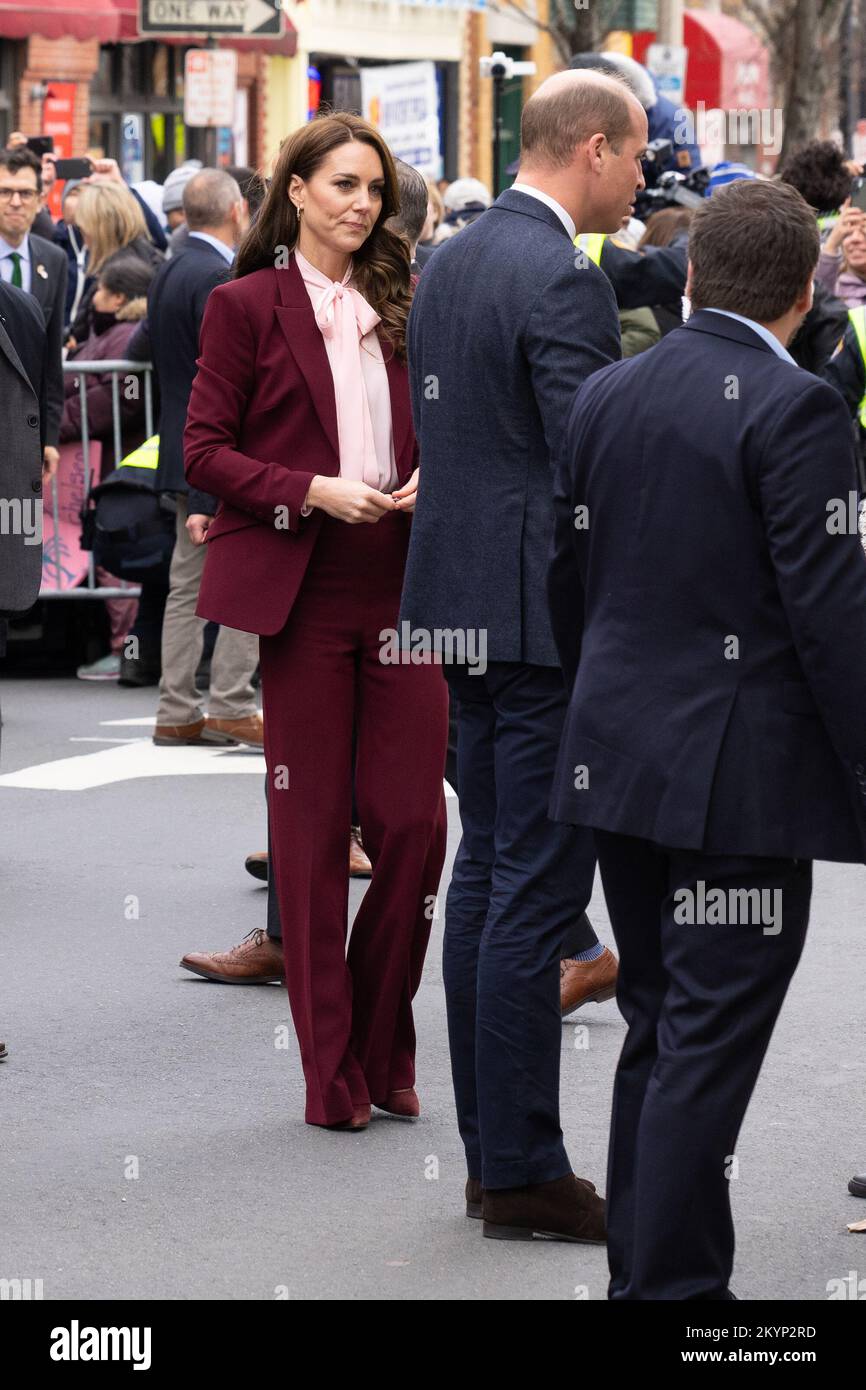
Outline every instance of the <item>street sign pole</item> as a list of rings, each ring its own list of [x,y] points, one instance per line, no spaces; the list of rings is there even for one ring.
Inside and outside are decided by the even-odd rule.
[[[217,166],[218,133],[216,127],[209,127],[206,132],[206,139],[205,143],[206,153],[205,163],[207,167],[213,168]],[[217,49],[216,37],[212,34],[208,36],[206,47],[211,51]]]

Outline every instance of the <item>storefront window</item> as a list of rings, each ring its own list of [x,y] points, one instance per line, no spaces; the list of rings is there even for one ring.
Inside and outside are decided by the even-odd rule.
[[[103,147],[106,154],[118,160],[130,180],[143,177],[162,182],[171,170],[188,158],[208,159],[208,131],[186,129],[183,122],[183,90],[184,50],[174,45],[152,42],[139,44],[107,45],[101,48],[99,69],[91,88],[91,143]]]
[[[324,54],[312,53],[308,73],[311,95],[315,101],[315,106],[311,103],[310,116],[323,107],[361,114],[363,109],[361,72],[364,67],[400,66],[379,61],[361,60],[354,65]],[[459,107],[458,64],[438,61],[435,65],[439,104],[438,154],[445,177],[456,178],[458,111]]]
[[[169,58],[174,56],[167,47],[162,45],[155,45],[152,69],[152,89],[155,96],[164,98],[175,94],[173,90],[173,64]]]

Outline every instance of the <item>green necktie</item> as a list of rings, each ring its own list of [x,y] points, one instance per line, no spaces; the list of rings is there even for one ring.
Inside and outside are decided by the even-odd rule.
[[[10,257],[13,266],[12,271],[11,283],[13,287],[23,288],[21,268],[21,255],[17,252],[10,252]]]

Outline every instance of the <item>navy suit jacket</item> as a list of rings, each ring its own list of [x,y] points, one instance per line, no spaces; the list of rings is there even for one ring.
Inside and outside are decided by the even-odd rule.
[[[488,660],[556,666],[559,662],[546,603],[545,578],[553,527],[553,455],[560,445],[570,404],[578,387],[593,371],[620,357],[619,323],[614,295],[605,274],[576,254],[566,228],[553,210],[528,194],[506,190],[482,216],[437,248],[420,277],[408,323],[408,355],[414,424],[420,447],[420,477],[400,618],[422,628],[485,630]]]
[[[156,482],[158,490],[187,493],[188,485],[184,472],[183,437],[192,386],[197,370],[200,332],[206,304],[212,290],[231,279],[231,267],[217,249],[197,238],[191,237],[185,244],[182,252],[163,263],[151,284],[148,295],[148,329],[152,358],[158,381],[160,397],[159,434],[159,458]],[[190,510],[215,514],[217,500],[196,489],[189,502]]]
[[[574,682],[550,805],[553,818],[707,853],[861,861],[866,857],[866,560],[857,533],[832,534],[834,500],[845,504],[858,489],[855,454],[846,405],[829,385],[783,360],[748,326],[704,310],[648,352],[595,374],[574,400],[556,498],[556,537],[548,588],[565,675]]]

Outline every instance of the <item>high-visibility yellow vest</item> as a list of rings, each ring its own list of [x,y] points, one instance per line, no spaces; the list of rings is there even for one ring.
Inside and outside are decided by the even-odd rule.
[[[866,306],[858,306],[848,311],[848,317],[854,329],[864,367],[866,373]],[[865,391],[859,407],[859,421],[862,427],[866,430],[866,393]]]
[[[836,223],[839,219],[839,213],[835,212],[817,217],[817,223],[818,227],[821,232],[829,231]]]
[[[580,234],[574,238],[574,245],[585,254],[590,261],[600,267],[601,258],[604,244],[607,238],[607,234]]]
[[[158,465],[159,441],[159,435],[149,438],[138,448],[121,460],[118,467],[131,467],[156,470]]]

